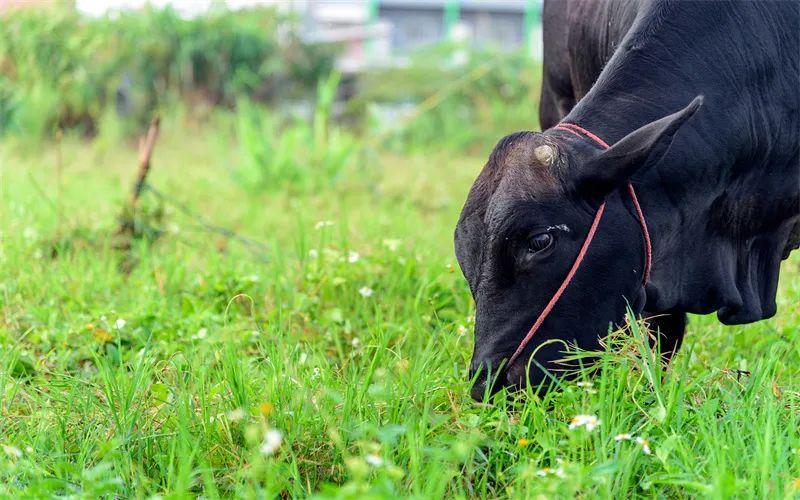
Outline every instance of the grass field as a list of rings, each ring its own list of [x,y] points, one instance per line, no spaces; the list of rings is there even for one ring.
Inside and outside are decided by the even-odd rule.
[[[570,385],[541,399],[524,393],[483,405],[470,401],[466,374],[472,346],[473,304],[452,252],[452,231],[465,194],[496,137],[488,137],[476,154],[447,151],[407,154],[371,151],[348,163],[335,184],[325,183],[312,189],[244,189],[235,176],[240,154],[229,122],[196,125],[168,116],[154,155],[152,185],[213,222],[267,244],[264,253],[197,227],[198,221],[146,194],[142,208],[164,232],[158,240],[138,239],[128,254],[115,248],[116,221],[135,175],[136,148],[110,139],[87,143],[67,136],[61,145],[32,146],[10,141],[0,143],[0,494],[4,497],[249,497],[523,497],[621,497],[800,498],[800,282],[797,255],[784,264],[776,318],[744,327],[722,327],[714,317],[691,317],[687,339],[671,370],[662,376],[637,327],[618,337],[619,348],[602,356],[602,376]],[[597,417],[599,425],[572,426],[577,415]]]

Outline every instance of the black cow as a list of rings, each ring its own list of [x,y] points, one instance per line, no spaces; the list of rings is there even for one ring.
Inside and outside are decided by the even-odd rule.
[[[518,132],[499,141],[470,191],[455,231],[455,252],[476,302],[475,344],[470,373],[480,372],[472,392],[477,400],[501,385],[522,386],[527,381],[543,389],[549,373],[558,373],[565,343],[595,350],[611,324],[622,323],[627,305],[643,316],[657,315],[663,351],[676,351],[683,336],[687,313],[716,313],[724,324],[749,323],[773,316],[780,264],[800,242],[800,2],[688,1],[555,0],[544,3],[545,73],[540,115],[544,132]],[[606,208],[586,256],[558,302],[512,367],[505,365],[570,269],[602,202]],[[635,208],[625,188],[630,182],[635,188],[652,239],[652,276],[644,287],[645,247]],[[605,150],[587,136],[552,127],[559,122],[574,123],[613,147]]]

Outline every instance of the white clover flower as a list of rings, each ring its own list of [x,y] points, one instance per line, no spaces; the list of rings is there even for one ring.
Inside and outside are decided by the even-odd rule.
[[[314,249],[310,249],[308,253],[309,257],[313,259],[317,259],[319,257],[319,253],[318,250]]]
[[[117,330],[120,330],[124,328],[126,324],[126,320],[122,318],[119,318],[115,321],[114,326]]]
[[[550,475],[554,475],[560,478],[565,478],[565,473],[563,468],[559,467],[555,469],[548,467],[536,471],[536,475],[540,477],[544,477]]]
[[[355,348],[357,348],[361,343],[360,339],[358,337],[354,337],[351,342],[351,345]]]
[[[361,296],[367,298],[372,296],[374,292],[374,290],[369,287],[365,286],[363,286],[358,291]]]
[[[635,440],[637,444],[641,445],[643,453],[647,454],[647,455],[651,454],[651,450],[650,448],[649,441],[648,440],[641,437],[636,437]]]
[[[387,247],[390,251],[395,252],[399,247],[402,242],[402,240],[398,239],[384,239],[382,243],[383,243],[383,245]]]
[[[617,442],[625,441],[630,440],[632,439],[632,435],[629,433],[621,433],[617,435],[616,435],[614,439]]]
[[[279,430],[273,429],[269,429],[265,434],[261,445],[259,449],[262,454],[267,455],[271,455],[275,453],[280,447],[282,443],[283,438],[282,434]]]
[[[587,431],[592,431],[602,423],[596,416],[592,415],[584,415],[580,414],[575,416],[572,420],[569,425],[569,429],[575,429],[579,427],[585,427]]]
[[[359,261],[360,260],[360,256],[358,252],[353,251],[349,251],[348,254],[347,261],[350,263],[355,263]]]
[[[333,226],[335,222],[328,220],[321,220],[323,221],[319,221],[314,225],[315,230],[319,230],[323,228]]]
[[[2,447],[4,451],[9,457],[18,458],[22,457],[23,453],[22,450],[15,446],[11,445],[2,445]]]
[[[314,380],[320,377],[321,375],[321,371],[319,367],[314,367],[313,370],[311,377],[311,380]]]
[[[227,418],[232,421],[235,422],[242,420],[245,416],[245,411],[241,408],[237,408],[227,413]]]
[[[205,328],[200,328],[197,332],[192,338],[192,339],[199,340],[206,338],[207,334],[207,329]]]
[[[365,460],[368,464],[374,467],[381,467],[384,463],[383,459],[378,455],[376,454],[370,454],[366,455]]]

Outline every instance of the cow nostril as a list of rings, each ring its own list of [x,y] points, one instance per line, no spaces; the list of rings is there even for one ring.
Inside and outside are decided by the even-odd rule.
[[[509,367],[506,371],[506,381],[510,384],[516,386],[520,386],[524,385],[525,379],[525,366],[521,363],[515,363],[514,365]]]
[[[496,392],[505,384],[504,370],[493,370],[486,364],[480,364],[475,368],[470,368],[470,378],[474,381],[470,392],[473,399],[479,402],[483,401]]]
[[[478,402],[483,402],[484,398],[486,395],[486,386],[485,381],[481,380],[475,380],[470,391],[472,399]]]

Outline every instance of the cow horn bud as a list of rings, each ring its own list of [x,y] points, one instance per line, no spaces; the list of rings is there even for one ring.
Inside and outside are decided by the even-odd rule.
[[[541,163],[548,166],[552,165],[556,155],[556,153],[553,147],[549,145],[542,145],[535,148],[533,152],[536,159]]]

